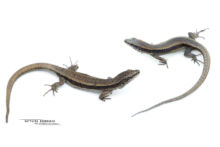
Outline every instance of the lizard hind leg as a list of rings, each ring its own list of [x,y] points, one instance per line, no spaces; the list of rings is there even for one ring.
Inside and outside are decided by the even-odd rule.
[[[166,59],[161,57],[157,54],[151,54],[151,56],[158,60],[159,60],[160,63],[157,65],[166,65],[167,69],[168,67],[167,60]]]
[[[199,35],[200,33],[205,31],[209,28],[204,29],[199,31],[196,30],[196,32],[189,32],[188,34],[189,38],[194,39],[194,40],[198,38],[206,39],[204,38],[206,37],[200,36]]]
[[[103,101],[111,99],[112,98],[107,98],[112,92],[112,90],[104,90],[103,92],[102,90],[101,96],[100,94],[99,99]]]
[[[59,82],[55,82],[54,84],[50,85],[46,84],[46,86],[50,86],[52,88],[48,90],[44,95],[44,96],[51,91],[53,92],[53,95],[55,95],[55,91],[57,94],[58,90],[57,92],[58,87],[62,86],[65,82],[65,80],[62,76],[61,78],[58,74],[59,78]],[[72,64],[72,61],[70,57],[70,60],[71,66],[69,67],[65,65],[65,64],[63,65],[67,67],[67,70],[72,71],[76,72],[75,71],[80,67],[77,65],[77,61],[75,64]]]
[[[66,66],[67,69],[71,71],[76,71],[79,67],[77,63],[79,61],[77,61],[73,64],[72,65],[72,61],[70,57],[69,57],[71,65],[71,66],[68,67],[68,66],[64,64],[62,65]]]
[[[184,51],[184,56],[187,57],[191,58],[193,62],[198,64],[199,66],[201,62],[203,65],[203,62],[197,59],[197,56],[202,55],[200,54],[196,55],[192,53],[193,48],[186,48],[185,53]]]
[[[67,70],[74,71],[74,72],[80,67],[76,64],[72,65],[71,66],[67,68]]]
[[[43,96],[45,96],[48,92],[52,91],[54,96],[56,91],[57,94],[58,90],[57,92],[58,87],[62,86],[65,82],[65,79],[63,77],[59,77],[59,82],[55,82],[54,84],[50,85],[46,84],[46,86],[50,86],[52,88],[48,90]]]

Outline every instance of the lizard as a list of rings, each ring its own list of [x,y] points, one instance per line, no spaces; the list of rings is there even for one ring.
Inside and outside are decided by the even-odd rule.
[[[196,38],[204,38],[200,36],[199,37],[199,33],[203,32],[207,29],[205,29],[198,32],[190,32],[188,33],[188,37],[178,37],[172,38],[164,42],[157,44],[150,44],[138,39],[134,38],[129,39],[125,39],[125,43],[126,43],[135,49],[142,52],[150,54],[153,57],[159,60],[159,65],[166,65],[168,69],[168,67],[167,60],[161,57],[160,56],[160,55],[167,54],[174,52],[181,49],[185,49],[184,54],[184,56],[191,58],[194,62],[195,63],[200,64],[198,63],[202,63],[204,64],[202,73],[199,79],[193,86],[193,87],[184,93],[178,96],[161,102],[146,109],[136,113],[131,116],[134,116],[141,113],[146,112],[150,110],[165,104],[180,100],[184,98],[192,93],[200,87],[206,78],[208,74],[210,66],[210,57],[208,52],[206,48],[201,44],[196,41]],[[203,55],[203,62],[197,59],[198,55]],[[197,55],[196,55],[191,52],[194,50],[196,50],[200,52],[201,53]]]
[[[50,85],[51,87],[44,95],[51,91],[54,93],[57,92],[58,87],[62,86],[65,82],[75,87],[86,89],[96,90],[101,92],[99,99],[104,101],[111,98],[107,98],[112,92],[114,90],[120,88],[129,83],[130,79],[131,80],[141,72],[138,70],[133,70],[129,69],[125,71],[120,73],[113,78],[108,77],[107,79],[103,79],[95,77],[82,73],[75,71],[79,68],[77,64],[73,65],[71,63],[71,66],[67,68],[63,68],[52,64],[44,63],[34,63],[36,64],[31,64],[24,67],[15,72],[11,77],[9,81],[7,86],[6,99],[6,110],[7,108],[6,117],[6,123],[8,123],[8,120],[10,108],[10,98],[12,89],[15,82],[19,77],[28,72],[41,69],[48,70],[54,72],[58,75],[59,79],[59,82],[55,82],[54,84]]]

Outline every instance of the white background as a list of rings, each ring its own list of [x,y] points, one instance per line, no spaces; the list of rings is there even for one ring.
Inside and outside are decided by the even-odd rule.
[[[133,147],[159,147],[163,146],[176,147],[196,146],[205,147],[220,147],[220,124],[219,116],[220,110],[219,86],[220,38],[220,24],[219,20],[220,8],[217,0],[186,0],[182,1],[172,0],[113,0],[109,1],[99,0],[82,0],[78,1],[58,0],[40,0],[36,1],[24,0],[17,1],[9,0],[0,0],[0,7],[0,95],[0,146],[8,147],[17,146],[30,147],[48,146],[83,147],[94,146],[99,147],[103,146],[108,147],[120,146]],[[78,71],[102,78],[113,77],[117,74],[127,69],[141,69],[140,75],[123,88],[113,92],[109,101],[103,102],[98,99],[99,93],[76,89],[65,84],[54,97],[51,92],[43,98],[43,94],[49,89],[43,84],[51,84],[59,80],[54,73],[43,71],[32,72],[24,75],[14,85],[11,96],[11,111],[8,124],[5,123],[5,102],[7,82],[12,74],[20,68],[29,64],[39,62],[46,62],[64,67],[63,64],[69,65],[69,55],[74,62],[78,61],[79,69]],[[129,117],[134,113],[151,106],[161,101],[178,95],[189,89],[198,80],[203,67],[193,63],[190,59],[183,56],[183,51],[163,56],[168,59],[169,69],[164,66],[158,66],[158,61],[146,54],[141,54],[124,43],[125,38],[136,37],[150,43],[158,43],[177,36],[186,36],[189,31],[193,32],[207,27],[211,29],[201,34],[207,38],[197,40],[209,49],[211,59],[211,66],[209,75],[202,86],[184,100],[163,106],[133,118]],[[58,126],[40,126],[24,122],[19,119],[52,119],[61,124]]]

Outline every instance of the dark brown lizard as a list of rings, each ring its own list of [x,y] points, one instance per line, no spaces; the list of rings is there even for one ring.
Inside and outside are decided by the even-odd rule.
[[[195,33],[189,32],[188,35],[190,37],[179,37],[173,38],[165,42],[159,44],[153,45],[154,44],[149,44],[141,40],[135,39],[137,38],[126,39],[125,42],[139,51],[144,52],[149,54],[160,61],[160,65],[167,65],[167,61],[163,58],[158,55],[167,54],[168,54],[181,49],[185,49],[185,51],[184,55],[187,57],[192,58],[193,62],[198,64],[203,62],[197,59],[197,55],[193,54],[191,50],[196,50],[200,52],[204,59],[204,64],[203,71],[199,79],[192,88],[187,91],[181,95],[161,102],[145,110],[139,112],[133,115],[134,116],[141,113],[145,112],[162,105],[165,104],[179,100],[180,100],[194,92],[195,90],[199,88],[206,78],[208,74],[210,66],[210,57],[208,52],[206,48],[195,40],[195,39],[200,37],[198,33],[205,31],[205,29],[198,32],[196,31]]]
[[[85,89],[89,89],[101,91],[99,98],[104,101],[110,98],[106,98],[112,93],[112,91],[116,89],[121,88],[137,75],[141,72],[138,70],[127,70],[123,72],[122,72],[113,78],[103,79],[91,76],[83,73],[77,72],[75,71],[79,68],[78,67],[77,65],[72,65],[68,68],[67,69],[65,68],[59,67],[55,65],[44,63],[36,63],[24,67],[19,70],[13,74],[8,83],[7,89],[6,104],[7,109],[6,116],[6,122],[8,122],[9,111],[10,101],[10,97],[12,89],[13,86],[16,80],[22,75],[27,72],[40,69],[44,69],[52,71],[56,73],[59,77],[59,82],[57,82],[51,85],[51,89],[45,93],[45,94],[51,90],[54,92],[57,92],[57,88],[62,85],[66,82],[74,86]]]

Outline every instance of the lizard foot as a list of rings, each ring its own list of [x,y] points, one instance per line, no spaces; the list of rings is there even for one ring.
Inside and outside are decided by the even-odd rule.
[[[197,59],[196,56],[199,56],[201,54],[197,55],[194,55],[192,58],[192,60],[193,62],[198,64],[199,66],[201,62],[203,65],[203,62]]]
[[[107,98],[112,92],[112,90],[104,90],[99,97],[99,99],[103,101],[108,100],[112,99],[111,98]]]
[[[110,100],[112,98],[102,98],[101,100],[105,102],[106,100]]]
[[[58,90],[57,92],[57,86],[55,82],[54,84],[50,85],[46,84],[45,86],[50,86],[52,88],[48,90],[43,96],[45,96],[48,92],[52,91],[54,96],[56,91],[57,94]]]
[[[161,62],[157,65],[166,65],[167,69],[168,67],[168,65],[166,60],[162,60],[158,61]]]

